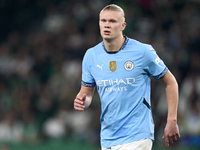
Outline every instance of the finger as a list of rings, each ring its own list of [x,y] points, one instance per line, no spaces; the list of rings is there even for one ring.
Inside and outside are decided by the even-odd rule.
[[[77,103],[83,105],[85,103],[81,100],[77,99],[75,99],[74,103]]]
[[[169,147],[169,138],[167,137],[166,136],[165,141],[166,147]]]
[[[85,106],[81,104],[77,103],[74,103],[74,106],[82,108],[85,108]]]
[[[83,96],[77,96],[76,99],[83,101],[85,101],[86,97],[86,94],[81,95]]]
[[[84,109],[83,108],[75,107],[73,108],[78,111],[83,111]]]
[[[84,103],[83,101],[76,99],[75,98],[74,105],[74,106],[79,107],[85,108]]]
[[[83,102],[79,100],[75,100],[74,103],[75,106],[82,107],[84,108],[85,106],[84,107],[84,102]]]
[[[178,132],[175,136],[177,140],[180,138],[180,134]]]
[[[83,105],[82,105],[75,103],[74,106],[75,109],[78,110],[84,110],[85,106]]]
[[[177,137],[180,138],[180,134],[178,133],[177,132]]]
[[[174,135],[173,137],[173,141],[174,139],[176,142],[177,138],[177,135]]]
[[[75,98],[78,100],[82,100],[82,97],[78,96]]]
[[[178,140],[179,137],[180,139],[180,135],[178,134],[176,134],[172,136],[172,140],[176,140],[174,141]]]
[[[169,141],[172,145],[173,141],[173,137],[169,137]]]

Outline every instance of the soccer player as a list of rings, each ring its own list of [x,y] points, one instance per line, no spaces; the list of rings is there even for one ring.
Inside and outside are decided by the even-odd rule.
[[[165,143],[167,147],[172,143],[180,137],[179,130],[177,123],[178,90],[178,85],[175,78],[156,53],[151,45],[141,43],[133,39],[127,37],[122,34],[126,26],[124,12],[122,8],[114,4],[111,4],[102,9],[99,16],[99,21],[100,31],[103,41],[95,46],[86,51],[82,64],[82,83],[81,88],[74,101],[74,108],[81,111],[88,107],[91,103],[95,87],[97,87],[101,102],[101,144],[102,150],[114,149],[115,150],[150,150],[152,147],[152,142],[154,139],[154,124],[152,116],[150,97],[150,81],[152,76],[156,79],[162,79],[166,84],[166,90],[168,109],[167,123],[164,132]]]

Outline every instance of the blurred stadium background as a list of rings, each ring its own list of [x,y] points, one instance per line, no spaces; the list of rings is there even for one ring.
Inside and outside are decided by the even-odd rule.
[[[101,41],[98,25],[98,13],[106,4],[115,3],[119,5],[125,10],[126,16],[127,27],[124,33],[129,37],[153,45],[157,52],[176,77],[179,84],[180,96],[178,119],[181,134],[181,138],[168,149],[194,150],[200,148],[200,0],[178,0],[174,1],[170,0],[0,0],[0,150],[26,150],[24,149],[51,150],[57,149],[64,150],[100,150],[99,141],[99,136],[100,124],[99,120],[100,114],[100,104],[98,95],[96,93],[93,100],[92,106],[84,112],[78,112],[73,109],[73,101],[80,88],[81,76],[81,64],[82,58],[87,49]],[[166,121],[166,115],[167,111],[164,84],[160,81],[152,80],[152,107],[155,124],[155,141],[153,150],[165,149],[162,137]]]

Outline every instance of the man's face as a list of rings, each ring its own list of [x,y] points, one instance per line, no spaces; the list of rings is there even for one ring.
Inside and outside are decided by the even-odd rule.
[[[124,22],[124,18],[121,12],[119,11],[115,11],[105,10],[101,12],[100,15],[99,23],[100,31],[102,38],[108,40],[114,39],[122,35],[122,31],[125,29],[126,23]]]

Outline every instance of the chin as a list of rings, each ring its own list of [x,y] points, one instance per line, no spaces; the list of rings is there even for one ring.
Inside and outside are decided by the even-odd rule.
[[[105,35],[101,37],[103,37],[103,39],[107,40],[111,40],[113,38],[109,35]]]
[[[112,41],[112,38],[111,38],[105,37],[107,38],[102,38],[108,42]]]

